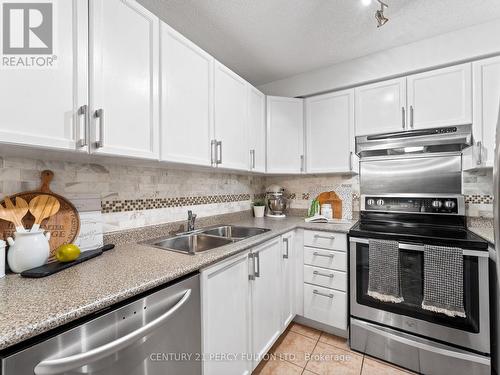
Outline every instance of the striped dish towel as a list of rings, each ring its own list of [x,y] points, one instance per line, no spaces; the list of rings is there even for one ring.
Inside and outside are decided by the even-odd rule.
[[[451,317],[466,317],[463,302],[463,254],[462,249],[458,248],[426,245],[424,247],[424,296],[422,304],[422,309],[444,314]]]
[[[377,240],[369,239],[369,272],[368,295],[378,300],[385,302],[399,303],[404,301],[401,293],[400,280],[399,245],[397,241]]]

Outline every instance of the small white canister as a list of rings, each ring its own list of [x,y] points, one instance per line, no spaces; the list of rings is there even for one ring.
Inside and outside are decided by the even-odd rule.
[[[6,242],[2,240],[0,240],[0,278],[4,277],[5,275],[5,265],[6,253],[5,255],[6,247]]]
[[[333,218],[333,214],[332,205],[326,203],[321,205],[321,215],[322,215],[328,219],[332,219]]]

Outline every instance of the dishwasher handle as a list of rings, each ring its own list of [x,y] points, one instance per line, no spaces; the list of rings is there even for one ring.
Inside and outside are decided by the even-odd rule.
[[[83,353],[75,354],[67,357],[54,359],[47,359],[40,362],[34,369],[34,375],[54,375],[63,373],[83,366],[113,354],[131,345],[138,340],[146,336],[162,325],[179,309],[189,300],[192,290],[188,289],[180,300],[168,311],[144,326],[128,334],[106,344]]]

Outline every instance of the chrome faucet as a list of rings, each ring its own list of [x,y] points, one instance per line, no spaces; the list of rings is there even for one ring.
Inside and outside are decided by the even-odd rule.
[[[192,211],[190,210],[188,210],[188,216],[187,227],[187,231],[193,231],[195,228],[195,220],[197,215],[192,213]]]

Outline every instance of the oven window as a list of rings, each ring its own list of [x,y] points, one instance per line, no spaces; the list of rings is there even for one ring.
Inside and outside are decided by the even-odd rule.
[[[423,292],[424,288],[424,252],[400,249],[399,253],[401,272],[401,286],[404,302],[400,303],[383,302],[368,296],[369,260],[368,245],[357,243],[356,260],[356,297],[358,304],[367,306],[397,314],[403,315],[450,327],[474,333],[479,333],[479,286],[478,263],[478,257],[464,256],[463,285],[464,306],[466,317],[450,317],[441,313],[437,313],[422,309]]]

